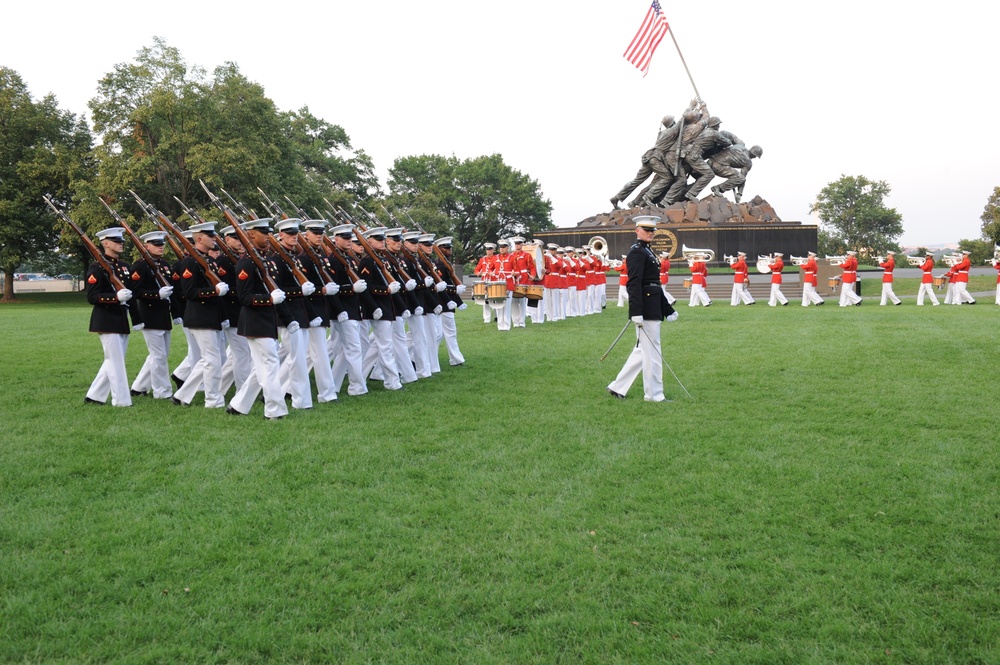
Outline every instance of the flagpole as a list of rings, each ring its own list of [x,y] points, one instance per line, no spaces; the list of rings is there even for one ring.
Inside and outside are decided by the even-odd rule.
[[[668,25],[668,31],[674,44],[683,65],[698,99],[702,99],[694,82],[683,55],[680,49],[672,30]]]

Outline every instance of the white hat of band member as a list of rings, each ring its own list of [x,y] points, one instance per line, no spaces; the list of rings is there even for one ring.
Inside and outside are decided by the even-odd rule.
[[[417,242],[421,234],[419,231],[411,231],[402,234],[403,240],[409,242]]]
[[[895,251],[889,250],[888,252],[887,250],[887,255],[895,255],[896,253]]]
[[[501,247],[509,247],[510,243],[508,240],[504,239],[500,239],[498,242],[498,246]]]
[[[779,257],[783,257],[783,253],[779,252],[774,252],[774,256]]]
[[[560,248],[554,243],[547,243],[546,248],[550,250],[556,250]]]
[[[496,249],[496,245],[493,243],[484,243],[484,249]]]
[[[510,239],[516,244],[520,243],[524,243],[524,238],[519,236],[516,236]]]
[[[372,239],[380,240],[384,239],[387,230],[386,227],[373,227],[364,232],[363,234],[365,238]]]
[[[445,246],[450,247],[452,244],[452,237],[443,237],[439,239],[434,241],[434,244],[438,246]]]
[[[280,221],[275,224],[274,229],[277,232],[292,230],[298,231],[300,228],[300,218],[289,218]]]
[[[329,225],[328,221],[320,219],[309,219],[302,222],[302,228],[319,233],[324,233]]]
[[[330,234],[335,235],[353,235],[354,225],[349,223],[336,226],[330,229]]]
[[[149,242],[156,242],[161,243],[165,241],[166,236],[166,232],[162,231],[153,231],[141,235],[140,238],[144,243]]]
[[[217,222],[211,221],[201,223],[192,225],[187,229],[193,233],[203,233],[214,234],[216,230]]]
[[[270,224],[273,219],[269,217],[265,217],[247,221],[241,224],[242,228],[247,231],[252,230],[256,230],[268,233],[271,232]]]
[[[745,257],[748,255],[744,252],[738,252],[737,255],[741,257]]]
[[[124,242],[124,229],[121,227],[111,227],[98,232],[95,236],[100,240],[111,240],[120,242]]]
[[[641,228],[649,230],[654,230],[661,218],[659,216],[645,215],[640,215],[632,218],[632,220],[637,228]]]
[[[817,256],[816,252],[809,251],[807,254],[810,257],[815,257]]]

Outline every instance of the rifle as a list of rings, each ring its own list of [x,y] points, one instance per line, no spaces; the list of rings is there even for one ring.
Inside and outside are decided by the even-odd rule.
[[[155,259],[149,254],[141,240],[118,213],[109,206],[102,198],[98,198],[114,219],[126,232],[136,248],[140,255],[149,267],[161,287],[173,287],[158,268]]]
[[[457,276],[450,261],[448,261],[439,247],[435,244],[433,248],[439,259],[449,272],[453,281],[453,285],[458,285],[463,283]],[[408,211],[404,211],[407,217],[417,228],[422,233],[426,233],[422,227],[409,215]]]
[[[318,275],[325,285],[335,281],[328,271],[327,271],[322,261],[313,248],[302,236],[300,232],[297,237],[298,243],[300,247],[317,269]],[[276,216],[280,216],[283,219],[291,219],[280,207],[277,203],[270,199],[262,189],[258,187],[258,191],[264,199],[265,207]],[[300,218],[304,221],[308,217],[304,215]]]
[[[280,207],[280,206],[269,198],[260,187],[257,187],[259,193],[263,197],[266,209],[276,217],[280,217],[282,219],[289,219],[289,217]]]
[[[297,205],[286,195],[284,197],[295,210],[298,216],[303,219],[309,219],[306,211]],[[324,219],[321,214],[318,218]]]
[[[369,257],[371,257],[379,269],[388,285],[398,282],[389,271],[366,239],[358,229],[366,228],[348,214],[343,209],[338,207],[342,213],[355,227],[353,231],[359,242],[364,248]]]
[[[268,291],[279,290],[264,261],[253,243],[232,212],[218,197],[208,190],[203,181],[199,181],[208,195],[211,202],[219,208],[228,222],[232,225],[241,241],[247,249],[247,253],[257,268]]]
[[[183,203],[178,197],[174,196],[175,201],[179,204],[184,212],[193,220],[197,223],[206,223],[206,221],[196,212]],[[225,242],[220,238],[217,242],[217,247],[221,253],[225,254],[228,259],[232,262],[235,267],[239,257],[236,256],[231,249],[226,246]]]
[[[168,218],[151,204],[145,203],[134,191],[129,190],[146,215],[150,218],[161,223],[165,230],[170,232],[176,237],[187,252],[199,265],[213,288],[222,281],[211,267],[206,259],[191,243],[183,234],[181,230]]]
[[[56,207],[48,196],[43,196],[43,198],[49,206],[61,220],[71,227],[71,229],[77,233],[86,249],[87,249],[95,260],[108,275],[113,288],[119,291],[127,288],[122,282],[97,246],[90,240],[82,229],[67,214]]]

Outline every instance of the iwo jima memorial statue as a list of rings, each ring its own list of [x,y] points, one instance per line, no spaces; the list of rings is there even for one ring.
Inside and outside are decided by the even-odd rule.
[[[748,147],[741,138],[721,127],[721,119],[710,115],[705,101],[694,99],[678,120],[672,115],[664,116],[654,145],[642,154],[640,167],[636,175],[611,197],[612,210],[586,218],[573,227],[536,232],[536,236],[546,242],[589,248],[613,259],[625,255],[635,240],[633,216],[651,214],[660,218],[652,245],[654,252],[667,252],[671,259],[683,257],[685,247],[712,251],[715,265],[722,265],[724,256],[745,252],[750,262],[774,252],[803,256],[817,248],[817,226],[782,221],[768,202],[759,195],[742,202],[746,180],[755,159],[762,158],[763,150],[758,144]],[[706,188],[711,194],[701,197]],[[711,185],[717,177],[723,181]],[[731,191],[734,201],[726,197]]]

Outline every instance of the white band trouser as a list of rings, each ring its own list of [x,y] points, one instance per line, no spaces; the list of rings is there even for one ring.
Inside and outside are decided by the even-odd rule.
[[[198,390],[204,390],[205,408],[221,408],[225,406],[225,400],[221,389],[222,351],[219,342],[218,331],[205,328],[190,328],[191,337],[196,341],[200,354],[183,386],[174,393],[174,397],[185,404],[190,404]]]
[[[98,334],[102,345],[104,358],[101,366],[87,393],[87,397],[92,400],[104,403],[110,393],[112,406],[128,406],[132,405],[125,365],[125,359],[128,343],[128,334]]]
[[[147,349],[148,354],[141,369],[132,383],[132,390],[143,392],[152,391],[152,396],[157,399],[166,399],[172,396],[172,388],[168,363],[171,337],[171,330],[152,330],[143,328],[142,333]]]
[[[243,414],[248,414],[262,389],[265,401],[264,414],[268,419],[287,415],[288,411],[284,398],[285,394],[279,379],[280,365],[278,358],[278,342],[272,338],[246,338],[251,357],[252,365],[250,374],[237,391],[230,403],[231,408]]]

